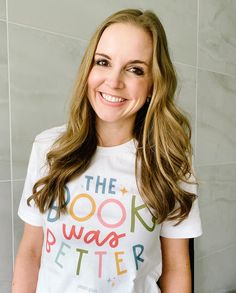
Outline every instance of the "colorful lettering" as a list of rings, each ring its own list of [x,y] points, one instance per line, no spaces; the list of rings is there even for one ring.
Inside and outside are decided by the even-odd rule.
[[[115,256],[116,264],[117,274],[120,275],[124,274],[128,271],[126,269],[122,270],[120,268],[120,263],[124,262],[123,261],[123,260],[124,259],[120,258],[119,257],[120,254],[124,254],[124,252],[122,251],[118,252],[115,252]]]
[[[76,235],[76,228],[78,228],[74,225],[71,226],[73,227],[71,227],[69,235],[68,236],[66,230],[66,226],[64,223],[62,227],[63,234],[65,238],[65,239],[70,240],[72,237],[76,239],[80,239],[83,233],[84,229],[84,227],[80,227],[78,232],[77,233]]]
[[[110,247],[114,248],[118,246],[119,242],[119,238],[127,236],[126,235],[125,233],[118,235],[114,232],[109,233],[104,239],[105,240],[101,241],[99,240],[100,234],[101,233],[100,230],[93,230],[88,232],[87,232],[84,237],[84,242],[88,244],[93,242],[94,241],[96,242],[97,246],[102,246],[110,239],[109,243]]]
[[[133,253],[135,261],[136,266],[136,270],[138,270],[138,261],[143,262],[144,262],[144,259],[140,257],[144,250],[144,246],[140,244],[136,244],[138,245],[133,246]],[[138,254],[137,249],[141,249],[140,250]]]
[[[118,246],[119,242],[119,238],[125,237],[126,235],[127,234],[123,233],[119,235],[116,234],[116,232],[113,232],[109,233],[107,237],[103,240],[105,241],[107,238],[111,238],[109,242],[110,247],[114,248]]]
[[[107,254],[106,251],[96,251],[95,254],[96,255],[100,256],[99,257],[99,264],[98,277],[101,278],[102,276],[102,259],[103,255]]]
[[[89,176],[87,175],[85,176],[86,182],[86,190],[89,191],[90,187],[90,181],[93,180],[93,176]]]
[[[47,220],[50,222],[54,222],[58,220],[59,219],[59,215],[58,208],[55,204],[56,203],[53,203],[48,212]],[[70,192],[67,186],[65,186],[65,190],[66,202],[65,201],[66,205],[69,203],[70,199]]]
[[[104,201],[103,201],[99,207],[98,210],[98,219],[105,227],[110,228],[114,228],[118,227],[123,224],[126,218],[126,211],[122,203],[116,199],[108,199]],[[116,223],[112,224],[106,223],[102,218],[102,209],[103,209],[105,205],[109,204],[110,203],[114,203],[119,206],[122,212],[122,216],[120,220]]]
[[[96,208],[96,204],[93,198],[88,194],[78,194],[72,201],[69,210],[70,215],[77,221],[82,222],[86,221],[94,215]],[[91,204],[91,211],[86,216],[82,217],[77,216],[74,212],[74,206],[79,199],[82,199],[80,198],[85,198],[89,200]]]
[[[46,250],[49,254],[51,251],[51,246],[55,244],[56,243],[56,239],[52,231],[48,228],[47,227],[46,238]]]
[[[92,186],[91,184],[95,177],[87,175],[85,176],[86,186],[86,190],[89,191],[93,191],[96,193],[106,194],[106,189],[109,194],[116,194],[115,190],[116,186],[115,183],[118,181],[114,178],[107,179],[106,177],[102,178],[99,176],[96,177],[95,186],[94,190],[92,190]],[[109,179],[109,184],[108,182]]]
[[[115,190],[112,189],[116,187],[114,184],[117,180],[113,178],[110,178],[109,185],[108,193],[111,194],[115,194]]]
[[[78,261],[76,274],[79,275],[81,266],[82,258],[82,257],[84,253],[88,254],[88,250],[78,249],[77,247],[76,251],[80,253]]]
[[[137,217],[142,224],[148,231],[152,232],[154,230],[155,226],[155,219],[153,216],[152,219],[153,225],[150,227],[144,220],[139,213],[139,210],[146,208],[146,205],[144,204],[140,205],[136,207],[135,204],[135,200],[136,198],[133,194],[132,198],[131,215],[131,232],[134,232],[135,230],[135,217]]]
[[[61,246],[56,256],[55,262],[59,267],[63,268],[63,266],[59,261],[59,259],[60,255],[65,256],[65,252],[63,250],[64,247],[68,247],[66,248],[70,249],[70,246],[67,244],[63,242],[62,241]]]
[[[105,194],[106,180],[106,178],[104,178],[101,182],[100,180],[100,176],[97,176],[95,191],[97,194],[99,191],[99,187],[102,187],[102,194]]]

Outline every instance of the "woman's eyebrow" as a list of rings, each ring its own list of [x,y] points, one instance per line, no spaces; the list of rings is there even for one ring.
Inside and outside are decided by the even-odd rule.
[[[131,60],[126,63],[129,64],[142,64],[147,66],[148,67],[149,67],[149,63],[146,62],[142,60],[134,59],[135,60]],[[107,58],[105,59],[111,60],[111,57],[106,54],[97,52],[94,54],[100,56]]]
[[[148,68],[149,66],[150,65],[146,62],[142,60],[137,60],[139,59],[135,60],[131,60],[127,63],[130,64],[142,64],[147,66]]]
[[[96,52],[95,55],[98,55],[106,58],[110,60],[112,59],[107,55],[103,53],[100,53]]]

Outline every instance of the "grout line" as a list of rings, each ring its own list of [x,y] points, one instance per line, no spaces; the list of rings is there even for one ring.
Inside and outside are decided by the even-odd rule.
[[[211,164],[195,164],[196,169],[197,168],[200,167],[209,167],[220,166],[235,165],[236,165],[236,162],[232,162],[232,161],[230,162],[221,163]]]
[[[199,67],[197,63],[196,66],[177,61],[173,61],[174,64],[188,67],[193,69],[197,69],[202,71],[206,71],[206,72],[218,74],[233,78],[236,78],[236,75],[233,75],[228,73],[212,70],[208,68],[200,66]]]
[[[194,69],[197,67],[194,65],[188,64],[178,61],[174,61],[172,62],[177,65],[186,66]]]
[[[16,26],[18,26],[29,29],[35,30],[41,32],[49,33],[49,34],[66,38],[72,39],[78,41],[85,42],[83,43],[88,43],[88,40],[73,36],[48,30],[20,23],[17,23],[12,21],[8,21],[8,24],[12,24]],[[198,19],[197,26],[197,61],[196,66],[191,64],[189,64],[179,61],[174,61],[173,59],[173,63],[180,65],[188,66],[188,67],[192,68],[209,72],[213,73],[220,74],[230,77],[236,78],[236,75],[231,74],[219,71],[212,70],[208,68],[202,67],[198,65],[198,43],[199,25],[199,21]],[[7,21],[5,20],[0,18],[0,21]],[[199,18],[199,11],[197,17]]]
[[[24,183],[25,179],[17,178],[12,180],[14,182],[19,182],[23,181]]]
[[[173,61],[174,64],[188,67],[193,69],[197,69],[202,71],[206,71],[206,72],[218,74],[233,78],[236,78],[236,75],[231,74],[227,73],[214,70],[212,70],[208,68],[200,66],[199,67],[197,63],[196,66],[189,64],[184,63],[179,61]],[[198,53],[197,54],[198,56]]]
[[[7,39],[7,55],[8,75],[8,91],[9,111],[9,131],[10,159],[10,166],[11,186],[11,207],[12,213],[11,217],[12,227],[12,266],[14,270],[14,261],[15,263],[14,254],[15,249],[14,244],[15,241],[14,236],[14,205],[13,186],[13,180],[12,182],[13,176],[12,156],[12,130],[11,103],[11,84],[10,71],[10,67],[9,40],[9,31],[8,12],[8,0],[6,0],[6,25],[7,35],[6,33]]]
[[[196,55],[196,67],[195,76],[196,80],[195,97],[195,136],[194,149],[194,153],[195,159],[194,157],[195,165],[196,167],[197,157],[197,139],[198,131],[197,127],[198,115],[198,106],[197,108],[198,102],[197,104],[198,100],[198,72],[199,66],[198,68],[199,62],[198,48],[199,44],[199,30],[200,6],[200,0],[198,0],[197,3],[197,25],[196,42],[197,46]]]
[[[4,183],[9,182],[19,182],[23,181],[24,183],[25,179],[22,179],[18,178],[16,179],[0,179],[0,183],[2,183],[6,182]]]
[[[233,75],[228,73],[212,70],[204,67],[198,66],[197,67],[198,69],[204,71],[210,72],[213,73],[228,76],[226,77],[236,78],[236,75]]]
[[[223,252],[235,246],[236,248],[236,244],[234,243],[232,244],[231,244],[223,248],[215,250],[203,256],[201,256],[197,258],[196,257],[196,261],[202,260],[206,258],[209,258],[211,256],[215,255],[215,254]]]
[[[11,179],[8,179],[4,180],[0,180],[0,183],[8,183],[12,181]]]
[[[66,38],[68,38],[79,41],[88,43],[88,40],[83,39],[78,37],[70,36],[72,35],[67,35],[62,33],[58,33],[53,31],[48,30],[39,28],[37,27],[32,26],[20,23],[12,22],[14,21],[10,21],[7,23],[11,24],[25,28],[26,28],[42,32],[44,32],[54,35]]]

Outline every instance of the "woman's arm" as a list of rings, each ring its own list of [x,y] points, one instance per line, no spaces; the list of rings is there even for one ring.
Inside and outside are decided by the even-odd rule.
[[[160,280],[160,288],[162,293],[191,293],[191,274],[189,252],[189,239],[174,239],[161,237],[162,261],[163,268],[162,273]]]
[[[43,231],[42,227],[38,227],[32,226],[28,224],[25,224],[24,232],[19,248],[16,259],[13,280],[12,289],[12,293],[35,293],[37,284],[39,267],[40,267],[41,252],[43,243]]]

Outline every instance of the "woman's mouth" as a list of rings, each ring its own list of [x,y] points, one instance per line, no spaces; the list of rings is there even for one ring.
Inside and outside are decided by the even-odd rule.
[[[125,99],[123,98],[110,95],[103,93],[100,92],[100,94],[105,101],[112,103],[121,103],[125,101]]]

